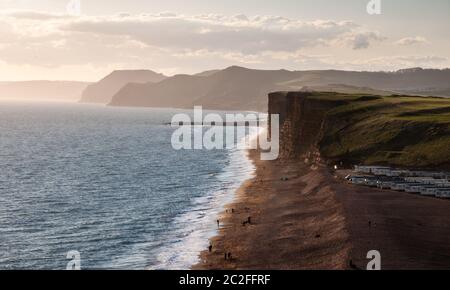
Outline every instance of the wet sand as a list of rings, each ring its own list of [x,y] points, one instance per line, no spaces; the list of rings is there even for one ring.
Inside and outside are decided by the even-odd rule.
[[[260,161],[258,153],[252,150],[249,154],[256,167],[256,176],[241,187],[234,203],[227,206],[227,210],[220,218],[221,225],[219,235],[211,240],[212,251],[205,250],[200,256],[201,260],[193,269],[338,269],[365,269],[368,261],[366,257],[368,250],[378,250],[381,254],[383,269],[450,269],[450,201],[407,194],[349,185],[323,165],[306,165],[300,161]],[[231,253],[231,259],[224,259],[227,253]],[[251,217],[251,224],[242,224]]]

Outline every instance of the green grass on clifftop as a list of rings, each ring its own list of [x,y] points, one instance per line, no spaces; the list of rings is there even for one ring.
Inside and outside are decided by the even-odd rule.
[[[322,153],[327,159],[349,163],[379,164],[409,167],[436,168],[450,168],[450,99],[402,96],[377,96],[329,93],[314,93],[310,98],[336,101],[338,105],[327,113],[324,130],[324,135],[319,145]]]

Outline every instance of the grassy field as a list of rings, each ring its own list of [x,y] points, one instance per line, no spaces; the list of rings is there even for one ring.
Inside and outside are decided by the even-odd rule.
[[[337,106],[328,112],[325,123],[323,137],[319,144],[322,154],[329,160],[343,162],[350,164],[361,163],[423,168],[439,168],[450,169],[450,99],[423,97],[399,96],[377,96],[350,94],[324,93],[315,93],[308,98],[336,101]]]

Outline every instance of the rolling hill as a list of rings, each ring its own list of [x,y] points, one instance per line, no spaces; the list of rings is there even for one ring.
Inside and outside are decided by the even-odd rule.
[[[159,82],[167,77],[149,70],[118,70],[113,72],[98,82],[90,85],[83,92],[81,98],[81,102],[92,103],[101,103],[106,104],[110,102],[114,94],[118,92],[121,88],[130,83],[140,83]]]
[[[267,94],[274,91],[313,90],[327,90],[345,93],[374,93],[382,95],[399,94],[418,94],[425,89],[431,89],[446,93],[450,82],[450,69],[441,70],[416,68],[391,72],[359,72],[330,70],[320,71],[257,70],[234,66],[221,70],[195,75],[178,75],[167,78],[157,83],[139,83],[127,84],[113,96],[110,105],[115,106],[136,106],[159,107],[190,108],[195,105],[201,105],[207,109],[265,111],[267,107]]]

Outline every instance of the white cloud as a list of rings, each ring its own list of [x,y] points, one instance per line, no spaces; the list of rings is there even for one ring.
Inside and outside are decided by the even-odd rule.
[[[346,46],[351,47],[355,50],[365,49],[369,48],[372,42],[382,42],[387,38],[383,36],[378,32],[370,31],[352,31],[342,35],[342,36],[335,40],[333,40],[333,43],[342,46]]]
[[[417,36],[413,37],[406,37],[399,40],[394,43],[401,46],[409,46],[419,44],[424,44],[428,43],[428,40],[425,38],[420,36]]]
[[[64,31],[126,36],[149,45],[174,49],[190,49],[195,50],[204,49],[240,52],[250,54],[267,50],[276,50],[293,51],[303,47],[309,47],[323,44],[324,41],[331,41],[346,33],[354,32],[358,27],[355,23],[344,21],[311,21],[307,22],[274,16],[260,16],[249,18],[244,15],[229,17],[218,15],[205,15],[191,16],[168,14],[160,14],[158,15],[136,15],[124,17],[113,16],[95,17],[83,17],[67,23],[61,27]]]
[[[45,66],[56,66],[86,64],[103,64],[112,62],[121,63],[140,64],[157,55],[176,58],[183,54],[194,54],[207,51],[214,54],[219,58],[244,64],[265,62],[257,56],[269,52],[278,53],[295,52],[303,48],[325,47],[334,45],[343,39],[347,39],[340,46],[357,49],[368,48],[371,42],[382,40],[377,32],[364,31],[355,23],[347,21],[318,20],[312,21],[302,21],[276,16],[261,16],[249,17],[245,15],[228,16],[213,14],[189,16],[165,12],[157,14],[141,14],[135,15],[124,13],[108,16],[83,16],[77,17],[61,14],[30,11],[3,11],[0,15],[0,27],[3,27],[0,54],[0,59],[11,64],[25,64]]]
[[[431,55],[427,56],[419,55],[397,55],[393,56],[386,56],[370,58],[361,59],[357,59],[350,61],[339,61],[329,60],[329,64],[334,66],[348,69],[352,70],[354,69],[359,70],[362,66],[366,70],[397,70],[403,68],[421,67],[426,68],[446,68],[450,66],[449,58]]]
[[[346,69],[389,69],[395,65],[399,67],[412,66],[448,65],[448,59],[433,56],[395,57],[389,56],[389,50],[381,45],[395,45],[384,41],[387,37],[376,31],[349,21],[320,20],[304,21],[276,16],[258,16],[250,17],[246,15],[225,16],[218,14],[196,15],[186,15],[164,12],[157,14],[134,14],[124,13],[107,16],[73,16],[31,11],[2,11],[0,15],[0,62],[16,67],[25,66],[43,67],[48,71],[54,71],[58,68],[105,67],[128,68],[149,68],[163,71],[190,72],[223,67],[234,64],[258,68],[317,69],[341,68]],[[401,39],[400,43],[410,44],[424,41],[419,37]]]
[[[66,14],[59,14],[43,12],[34,11],[20,10],[4,10],[1,14],[4,16],[11,17],[17,19],[38,20],[47,20],[56,19],[69,18],[70,16]]]

